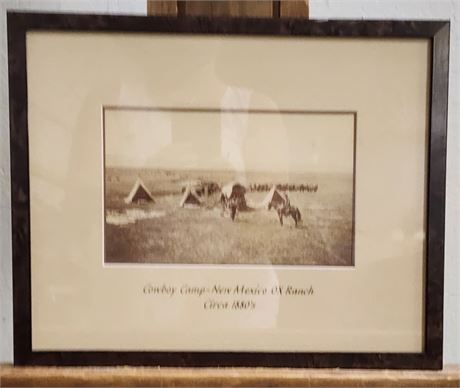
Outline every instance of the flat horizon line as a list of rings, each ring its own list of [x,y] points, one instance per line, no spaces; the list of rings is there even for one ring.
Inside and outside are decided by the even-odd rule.
[[[122,169],[145,170],[174,171],[189,172],[218,172],[241,173],[256,173],[279,174],[291,174],[289,173],[298,174],[304,174],[309,173],[314,174],[318,173],[323,174],[344,174],[353,175],[353,171],[348,172],[342,171],[316,171],[318,172],[310,171],[281,171],[259,170],[239,170],[217,169],[190,168],[186,169],[179,168],[147,167],[118,166],[107,166],[106,164],[105,169]]]

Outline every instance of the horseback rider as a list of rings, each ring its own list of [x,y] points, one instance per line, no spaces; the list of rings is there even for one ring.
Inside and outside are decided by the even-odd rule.
[[[289,197],[287,193],[285,192],[283,197],[283,202],[276,205],[275,206],[279,219],[280,224],[283,225],[283,217],[286,217],[291,216],[294,220],[296,228],[298,226],[298,222],[301,221],[301,214],[299,209],[295,206],[291,206]]]
[[[286,191],[285,196],[285,200],[284,207],[286,208],[290,208],[290,200]]]

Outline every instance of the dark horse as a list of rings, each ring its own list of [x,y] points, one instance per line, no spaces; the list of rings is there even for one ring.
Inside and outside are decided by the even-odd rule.
[[[280,204],[274,206],[277,212],[279,219],[281,225],[283,225],[283,217],[287,217],[291,216],[294,220],[296,228],[301,220],[301,214],[299,208],[295,206],[293,206],[289,204],[284,204],[280,203]]]

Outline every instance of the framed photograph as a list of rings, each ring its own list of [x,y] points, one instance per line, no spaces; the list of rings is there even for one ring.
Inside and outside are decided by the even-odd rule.
[[[449,32],[448,21],[331,21],[187,18],[8,13],[8,27],[11,145],[15,363],[19,365],[109,365],[386,368],[439,369],[442,365],[443,262]]]

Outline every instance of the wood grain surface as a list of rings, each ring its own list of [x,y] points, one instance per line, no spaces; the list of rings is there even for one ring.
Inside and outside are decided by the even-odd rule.
[[[149,0],[147,2],[147,15],[166,16],[177,16],[177,1],[171,0],[157,0],[153,1]]]
[[[188,16],[206,16],[217,17],[221,16],[242,17],[272,17],[272,1],[260,0],[262,1],[250,1],[252,2],[244,1],[185,1],[185,14]]]
[[[460,387],[460,365],[447,366],[443,371],[342,370],[336,369],[289,369],[255,368],[169,368],[125,367],[101,368],[15,367],[3,364],[0,368],[0,386],[5,387],[23,386],[76,387],[84,387],[97,386],[101,387],[118,386],[130,387],[151,386],[195,386],[199,387],[222,386],[245,387],[394,387]]]
[[[255,1],[247,0],[234,0],[230,1],[218,0],[195,0],[191,1],[175,0],[147,0],[147,15],[168,16],[212,16],[217,17],[221,16],[242,17],[264,17],[269,18],[273,16],[288,17],[292,18],[297,17],[308,18],[309,14],[308,0],[286,0],[282,1],[260,0]]]
[[[290,0],[285,1],[280,1],[280,17],[289,17],[293,18],[297,17],[308,18],[309,16],[309,0]]]

